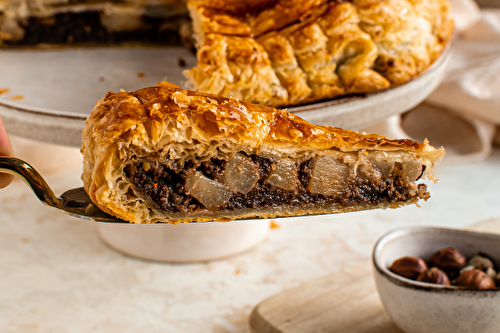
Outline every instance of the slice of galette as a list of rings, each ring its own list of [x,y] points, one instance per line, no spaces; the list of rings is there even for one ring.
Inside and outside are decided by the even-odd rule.
[[[444,155],[444,149],[435,149],[426,142],[420,143],[409,140],[392,140],[379,135],[363,134],[332,127],[317,126],[283,110],[260,106],[230,98],[190,91],[168,86],[157,86],[130,92],[109,93],[97,104],[87,120],[83,135],[84,168],[82,177],[86,191],[94,203],[105,212],[134,223],[213,221],[337,213],[380,208],[394,208],[428,198],[427,186],[416,181],[426,176],[435,182],[434,166]]]

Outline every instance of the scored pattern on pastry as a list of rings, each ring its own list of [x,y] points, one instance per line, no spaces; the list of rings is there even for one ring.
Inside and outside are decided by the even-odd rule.
[[[160,222],[219,221],[247,218],[267,218],[315,214],[336,213],[379,208],[393,208],[413,203],[429,197],[426,184],[416,182],[425,176],[434,181],[434,164],[440,161],[444,154],[444,149],[435,149],[426,142],[420,143],[409,140],[395,140],[376,135],[364,134],[331,127],[313,125],[286,111],[239,101],[235,99],[169,87],[151,87],[132,92],[108,93],[95,107],[87,120],[83,135],[84,168],[82,177],[85,189],[94,203],[102,210],[125,220],[138,223]]]
[[[195,90],[229,96],[269,106],[280,107],[307,103],[349,94],[370,92],[405,83],[424,71],[438,58],[454,32],[448,0],[257,0],[189,0],[188,5],[197,42],[198,66],[184,72],[189,87]]]

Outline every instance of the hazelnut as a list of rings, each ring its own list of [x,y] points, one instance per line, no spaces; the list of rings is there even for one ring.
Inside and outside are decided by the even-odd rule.
[[[461,269],[466,265],[467,261],[466,257],[462,255],[459,251],[451,247],[449,247],[440,250],[433,255],[429,261],[429,267],[437,267],[444,271],[448,276],[452,277],[458,275]]]
[[[485,271],[489,268],[494,268],[494,265],[491,259],[490,259],[485,255],[481,253],[478,253],[478,254],[470,258],[467,265],[472,265],[476,268]]]
[[[494,280],[489,277],[486,273],[478,269],[469,269],[471,270],[466,270],[461,273],[456,282],[457,286],[468,288],[477,289],[492,289],[496,288]]]
[[[444,285],[450,285],[450,281],[447,275],[443,271],[436,267],[432,267],[424,271],[417,277],[417,281],[430,283]]]
[[[489,267],[485,270],[483,270],[488,276],[494,280],[495,280],[497,276],[497,272],[493,268]]]
[[[420,258],[407,256],[408,257],[403,257],[393,262],[390,268],[390,270],[396,274],[409,279],[415,280],[421,273],[427,269],[426,263]]]

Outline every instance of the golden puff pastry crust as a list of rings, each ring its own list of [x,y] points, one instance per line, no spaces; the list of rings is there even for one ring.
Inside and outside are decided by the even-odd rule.
[[[452,37],[453,31],[453,21],[448,0],[353,0],[349,1],[329,0],[238,0],[224,1],[202,0],[187,0],[197,43],[198,66],[184,72],[189,87],[198,91],[213,93],[274,107],[291,106],[351,94],[371,92],[407,82],[427,69],[439,56]]]
[[[444,155],[443,148],[436,150],[426,142],[420,143],[409,140],[393,140],[377,135],[363,134],[338,128],[313,125],[286,111],[214,95],[190,91],[167,85],[162,85],[131,92],[110,92],[97,104],[86,122],[81,151],[84,156],[83,179],[85,189],[94,203],[105,212],[134,223],[210,221],[226,221],[245,218],[261,218],[347,212],[366,209],[396,207],[429,198],[425,185],[415,183],[425,175],[434,180],[434,166]]]

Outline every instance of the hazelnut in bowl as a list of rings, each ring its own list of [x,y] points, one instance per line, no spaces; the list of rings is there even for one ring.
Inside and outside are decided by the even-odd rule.
[[[386,311],[397,326],[406,332],[452,332],[456,333],[467,332],[483,333],[488,332],[498,332],[500,325],[500,284],[496,273],[500,266],[500,234],[493,234],[446,228],[426,227],[408,227],[391,231],[380,238],[375,245],[372,257],[376,287]]]

